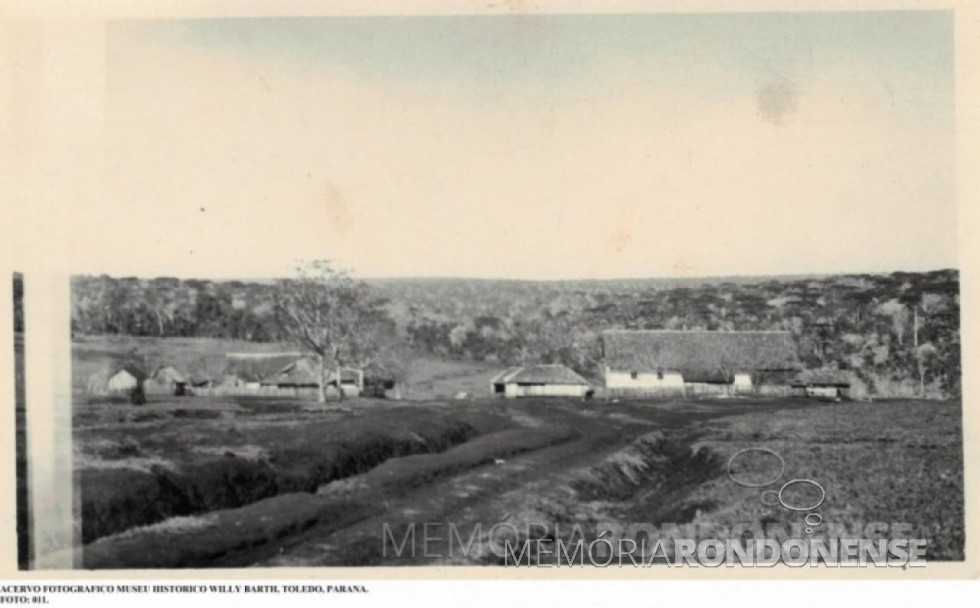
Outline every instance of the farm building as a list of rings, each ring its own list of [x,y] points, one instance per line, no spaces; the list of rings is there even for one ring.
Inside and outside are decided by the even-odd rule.
[[[213,386],[219,394],[247,394],[249,391],[249,383],[243,378],[233,373],[225,372],[213,381]],[[256,392],[259,386],[253,384]]]
[[[202,372],[192,372],[187,378],[189,385],[195,388],[211,388],[216,385],[217,381],[213,374]]]
[[[292,353],[260,353],[247,356],[243,354],[229,354],[225,370],[226,386],[230,385],[246,393],[258,392],[261,388],[264,380],[271,377],[298,359],[297,355]]]
[[[186,376],[174,367],[169,365],[158,367],[147,380],[145,384],[145,388],[148,393],[172,395],[184,395],[188,386],[188,381]]]
[[[836,399],[849,397],[851,385],[851,374],[844,370],[828,369],[816,369],[814,370],[804,370],[794,379],[791,385],[796,393],[810,398],[817,398]]]
[[[128,393],[143,386],[147,378],[146,372],[141,368],[135,365],[128,364],[120,367],[109,375],[106,381],[106,391],[110,393]]]
[[[361,370],[363,376],[361,384],[361,392],[362,396],[378,398],[389,398],[400,399],[405,388],[404,383],[405,371],[404,362],[394,358],[387,359],[370,363]]]
[[[274,388],[284,392],[291,392],[297,395],[314,394],[319,386],[319,370],[317,362],[307,356],[296,360],[286,365],[262,381],[263,389]],[[341,369],[340,386],[345,396],[359,396],[362,377],[360,370],[348,369]],[[327,386],[336,388],[338,384],[336,370],[327,370]]]
[[[684,331],[662,330],[610,330],[603,333],[603,366],[606,388],[613,394],[658,396],[683,395],[789,394],[791,380],[801,369],[795,345],[790,332],[770,331]]]
[[[359,396],[363,382],[363,375],[361,371],[356,369],[343,368],[341,371],[341,376],[340,384],[345,396]],[[327,375],[327,385],[334,388],[338,387],[336,370],[330,370]]]
[[[545,396],[583,397],[590,389],[588,381],[572,370],[562,365],[540,365],[516,367],[505,370],[492,379],[494,394],[512,398],[520,397]]]

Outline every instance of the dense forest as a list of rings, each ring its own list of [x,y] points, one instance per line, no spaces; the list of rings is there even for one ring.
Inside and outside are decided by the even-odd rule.
[[[539,361],[564,363],[590,377],[598,379],[601,354],[600,332],[612,328],[738,330],[788,330],[794,335],[805,367],[852,370],[868,391],[881,395],[908,396],[922,392],[934,397],[960,394],[959,275],[954,269],[930,272],[797,277],[684,280],[534,281],[447,279],[397,279],[368,281],[383,300],[400,337],[413,352],[507,364]],[[123,278],[81,276],[73,279],[73,332],[83,334],[126,334],[140,336],[190,336],[232,338],[253,341],[281,341],[284,337],[276,317],[275,285],[271,282]]]

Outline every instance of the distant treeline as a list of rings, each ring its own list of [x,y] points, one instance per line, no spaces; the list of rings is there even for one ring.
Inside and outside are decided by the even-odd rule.
[[[612,328],[739,330],[787,330],[794,334],[804,366],[853,370],[874,394],[902,396],[924,393],[934,396],[960,394],[959,275],[954,269],[930,272],[773,278],[750,281],[745,279],[675,284],[652,280],[542,282],[450,279],[407,279],[370,282],[385,300],[400,337],[416,352],[506,364],[539,361],[564,363],[593,378],[599,377],[601,356],[600,332]],[[216,337],[260,341],[280,341],[284,337],[276,317],[274,284],[200,280],[117,278],[104,276],[73,279],[73,330],[78,333]]]

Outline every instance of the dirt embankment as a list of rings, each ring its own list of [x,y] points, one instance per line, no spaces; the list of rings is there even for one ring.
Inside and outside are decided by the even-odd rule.
[[[234,442],[227,437],[209,437],[211,444],[195,446],[195,458],[161,459],[150,438],[112,443],[99,456],[95,466],[82,467],[76,474],[81,498],[82,540],[86,544],[102,537],[171,518],[240,507],[266,498],[289,493],[313,493],[324,483],[362,473],[393,457],[439,452],[466,441],[484,432],[470,421],[441,414],[428,414],[423,411],[411,416],[393,414],[386,424],[366,423],[357,418],[337,421],[310,420],[305,424],[263,426],[252,424]],[[215,426],[214,435],[221,435],[225,429]]]
[[[594,464],[569,470],[548,480],[507,493],[497,499],[494,510],[508,514],[507,521],[511,529],[519,531],[519,537],[509,539],[513,546],[522,546],[525,541],[555,541],[554,531],[558,530],[583,532],[592,529],[597,522],[623,521],[625,515],[641,505],[649,512],[646,520],[659,521],[666,516],[675,523],[683,523],[695,517],[695,512],[676,512],[676,506],[702,483],[722,473],[722,460],[709,449],[692,447],[694,436],[686,432],[668,439],[662,431],[654,431],[643,435]],[[503,539],[486,537],[479,543],[481,554],[467,556],[466,563],[506,565],[506,558],[491,548],[501,543]]]
[[[317,494],[290,493],[261,500],[240,508],[212,512],[201,516],[170,519],[155,526],[135,529],[94,542],[83,549],[84,568],[171,568],[236,566],[245,565],[258,558],[268,558],[285,539],[315,526],[324,534],[384,512],[387,501],[417,490],[441,478],[562,442],[575,436],[575,432],[566,427],[553,428],[518,428],[491,432],[441,452],[408,455],[393,457],[362,474],[334,481],[323,486]]]

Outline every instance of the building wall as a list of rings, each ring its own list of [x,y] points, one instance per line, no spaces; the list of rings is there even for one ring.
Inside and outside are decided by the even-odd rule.
[[[131,374],[125,371],[120,371],[110,378],[107,383],[107,387],[109,391],[127,391],[131,390],[137,386],[137,379]]]
[[[344,383],[342,386],[343,394],[348,397],[356,397],[360,395],[360,388],[356,385],[351,385]]]
[[[793,389],[787,384],[756,384],[752,393],[763,396],[780,397],[791,396],[793,393]]]
[[[509,383],[505,385],[505,396],[509,398],[526,397],[552,396],[557,397],[580,397],[584,396],[589,387],[585,385],[571,384],[520,385],[515,383]]]
[[[829,386],[810,386],[806,388],[806,396],[810,397],[831,398],[836,398],[840,396],[842,392],[837,387]]]
[[[733,379],[733,390],[737,393],[747,393],[752,391],[753,385],[751,375],[747,373],[735,373]]]
[[[700,383],[692,382],[685,384],[685,395],[689,397],[708,396],[733,395],[735,391],[733,384],[721,383]]]
[[[175,391],[175,385],[172,381],[152,379],[146,381],[144,384],[144,389],[148,394],[163,395],[173,395]]]
[[[682,374],[675,372],[663,372],[662,377],[655,373],[641,372],[633,379],[631,372],[606,368],[605,373],[606,388],[609,395],[628,397],[691,397],[745,394],[771,396],[786,396],[790,394],[790,387],[786,384],[777,384],[765,382],[760,384],[753,383],[751,374],[744,372],[734,373],[732,384],[685,382]]]
[[[684,390],[684,380],[681,374],[677,372],[665,372],[661,374],[645,372],[639,372],[634,379],[631,371],[612,370],[606,367],[605,372],[605,383],[607,388],[612,389],[658,389],[667,389]]]

